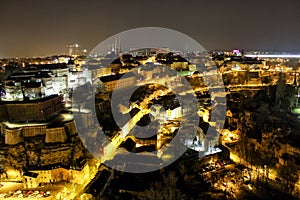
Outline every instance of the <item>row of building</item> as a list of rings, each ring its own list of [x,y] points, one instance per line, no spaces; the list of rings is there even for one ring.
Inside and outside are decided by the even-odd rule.
[[[79,86],[92,81],[92,75],[90,71],[86,69],[81,71],[72,71],[73,64],[67,64],[57,64],[35,65],[30,65],[19,71],[15,71],[6,78],[4,85],[4,95],[0,96],[3,101],[15,101],[32,100],[39,99],[55,94],[65,94],[70,89],[74,89]]]

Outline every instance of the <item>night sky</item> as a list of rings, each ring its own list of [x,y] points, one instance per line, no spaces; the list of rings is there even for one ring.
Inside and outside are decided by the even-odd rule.
[[[293,51],[300,52],[300,0],[294,0],[238,0],[151,0],[146,1],[138,0],[117,1],[113,0],[39,0],[0,0],[0,57],[31,56],[40,56],[67,53],[66,44],[77,43],[89,51],[102,41],[115,34],[129,29],[148,26],[169,28],[184,33],[199,42],[206,50],[221,49],[233,49],[287,51]]]

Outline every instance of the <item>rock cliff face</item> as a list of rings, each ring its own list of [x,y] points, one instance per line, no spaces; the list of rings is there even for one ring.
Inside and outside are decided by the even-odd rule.
[[[73,161],[81,157],[86,157],[87,152],[80,139],[77,133],[76,135],[70,137],[63,143],[45,143],[45,139],[44,136],[39,136],[35,137],[25,138],[23,142],[16,145],[9,145],[1,144],[0,149],[0,155],[3,159],[3,165],[6,167],[12,167],[18,169],[34,167],[40,167],[48,165],[58,164],[69,165]]]
[[[59,165],[69,166],[77,162],[78,159],[82,157],[86,158],[91,156],[84,146],[81,139],[78,134],[78,128],[73,117],[70,113],[61,113],[47,122],[30,122],[25,124],[23,123],[14,123],[6,121],[4,122],[0,122],[0,175],[8,169],[24,170],[41,168],[45,166],[50,167],[55,167]],[[87,123],[83,116],[83,123],[79,120],[78,124],[83,124],[89,132],[90,130],[89,126],[91,122]]]

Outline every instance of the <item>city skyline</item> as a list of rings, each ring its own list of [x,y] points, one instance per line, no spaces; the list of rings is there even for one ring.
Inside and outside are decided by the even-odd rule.
[[[78,199],[97,199],[102,198],[123,199],[143,199],[145,195],[151,199],[161,199],[162,194],[169,200],[176,194],[179,199],[199,199],[208,195],[214,199],[239,199],[245,198],[264,199],[265,195],[272,199],[289,199],[299,197],[299,119],[300,109],[299,105],[300,79],[299,60],[291,60],[280,56],[276,58],[246,57],[238,51],[213,53],[209,56],[196,52],[187,53],[190,63],[179,55],[166,49],[148,48],[121,55],[113,63],[107,64],[113,58],[103,57],[86,63],[80,62],[81,57],[74,55],[74,62],[66,62],[65,56],[48,58],[46,63],[40,58],[27,59],[35,65],[20,59],[14,59],[17,65],[3,68],[1,72],[2,84],[0,111],[1,123],[0,154],[0,197],[17,198]],[[95,87],[95,98],[91,95],[91,81]],[[173,183],[159,181],[168,177],[174,179]],[[162,184],[164,189],[158,194],[156,184]],[[208,60],[211,56],[215,66]],[[102,66],[94,71],[89,69]],[[63,182],[64,188],[57,187]],[[4,60],[4,65],[11,60]],[[153,191],[149,197],[148,190]]]
[[[100,0],[73,1],[45,0],[0,0],[0,198],[19,199],[71,200],[120,199],[162,200],[173,199],[300,199],[300,26],[300,0],[256,0],[251,1],[233,0],[163,0],[142,1]]]
[[[168,1],[160,2],[156,1],[148,2],[133,1],[129,3],[121,1],[87,1],[83,2],[77,1],[45,1],[41,2],[34,0],[24,1],[1,1],[0,20],[2,27],[2,31],[0,39],[0,57],[49,56],[55,54],[63,54],[67,53],[66,45],[78,43],[89,52],[102,41],[116,34],[133,28],[146,27],[160,27],[173,29],[189,36],[198,42],[207,50],[237,49],[294,52],[300,52],[299,23],[300,14],[298,10],[300,6],[300,2],[293,0],[287,2],[279,1],[254,1],[244,2],[233,0],[224,2],[219,0],[214,2],[202,1]]]

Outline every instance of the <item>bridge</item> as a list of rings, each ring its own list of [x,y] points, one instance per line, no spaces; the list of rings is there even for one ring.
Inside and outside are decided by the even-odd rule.
[[[265,88],[270,86],[272,84],[248,84],[246,85],[232,85],[226,86],[226,88],[229,92],[238,91],[244,91],[248,90],[255,91],[261,90]]]
[[[246,54],[245,57],[263,58],[300,58],[300,55],[298,54]]]

